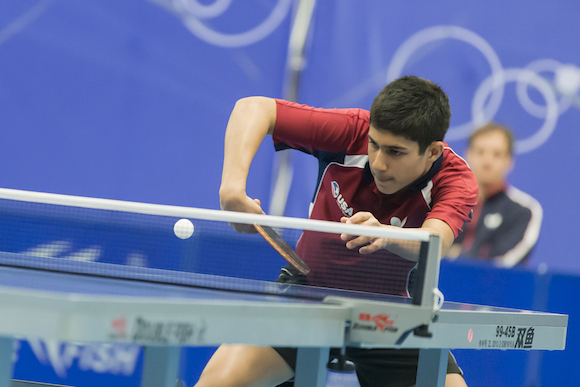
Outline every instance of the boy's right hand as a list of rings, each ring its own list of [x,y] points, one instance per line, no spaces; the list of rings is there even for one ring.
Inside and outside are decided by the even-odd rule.
[[[244,194],[236,195],[224,195],[220,194],[220,205],[222,210],[231,211],[261,214],[265,214],[261,207],[261,203],[259,199],[253,199]],[[250,233],[254,234],[258,232],[257,231],[252,224],[228,223],[238,232]]]

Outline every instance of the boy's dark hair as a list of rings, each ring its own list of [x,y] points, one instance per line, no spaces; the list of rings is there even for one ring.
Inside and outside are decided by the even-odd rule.
[[[490,132],[497,131],[503,133],[506,139],[508,151],[508,154],[512,157],[514,152],[514,148],[515,138],[513,133],[510,128],[495,122],[490,122],[483,126],[472,132],[468,140],[468,148],[470,148],[474,140],[479,136]]]
[[[438,85],[428,80],[413,76],[404,76],[393,81],[383,88],[374,100],[370,112],[370,122],[377,130],[388,131],[393,134],[418,143],[419,147],[419,154],[423,154],[428,146],[433,142],[443,140],[450,123],[451,111],[448,97]]]

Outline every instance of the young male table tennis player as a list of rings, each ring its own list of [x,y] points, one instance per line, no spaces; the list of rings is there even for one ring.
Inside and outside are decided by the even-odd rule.
[[[385,87],[374,100],[370,112],[362,109],[321,109],[263,97],[253,97],[239,100],[233,109],[226,131],[224,163],[220,196],[221,205],[224,210],[263,213],[259,200],[248,197],[245,190],[250,163],[266,134],[272,135],[276,149],[295,148],[316,156],[320,160],[321,172],[310,218],[389,227],[420,228],[440,235],[444,254],[469,216],[477,197],[477,183],[467,164],[443,142],[451,114],[447,95],[435,83],[413,76],[398,78]],[[297,251],[311,268],[307,280],[312,285],[396,294],[405,292],[408,273],[415,264],[416,256],[402,246],[383,239],[370,239],[344,235],[340,236],[343,250],[350,249],[350,256],[342,257],[340,262],[329,262],[324,254],[308,253],[318,247],[315,234],[305,232],[297,246]],[[286,382],[293,377],[296,358],[296,349],[223,345],[213,354],[196,386],[273,386]],[[347,357],[354,362],[361,386],[414,386],[419,350],[347,349]],[[446,386],[465,386],[461,371],[450,354]],[[252,226],[233,225],[240,232],[255,232]],[[396,268],[397,274],[389,273],[389,268]],[[353,274],[361,270],[366,274],[361,276]],[[387,255],[377,260],[377,254]]]

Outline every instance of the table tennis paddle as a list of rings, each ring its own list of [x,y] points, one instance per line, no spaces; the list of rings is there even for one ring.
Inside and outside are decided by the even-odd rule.
[[[303,275],[307,275],[310,271],[308,266],[292,248],[286,242],[278,233],[268,226],[262,226],[254,223],[255,228],[270,245],[285,259]]]

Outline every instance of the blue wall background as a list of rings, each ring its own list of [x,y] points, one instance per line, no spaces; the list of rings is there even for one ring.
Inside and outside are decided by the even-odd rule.
[[[0,183],[3,187],[218,209],[223,136],[228,117],[236,100],[247,95],[284,96],[285,64],[293,0],[262,1],[158,0],[3,0],[0,4]],[[387,81],[401,74],[415,74],[439,82],[450,96],[454,115],[447,140],[461,154],[474,116],[471,108],[485,106],[485,116],[505,123],[515,130],[521,151],[509,181],[536,197],[544,207],[545,215],[540,240],[530,265],[544,263],[550,268],[580,272],[580,262],[568,251],[569,241],[575,239],[575,219],[580,217],[575,168],[580,162],[579,108],[550,86],[564,65],[580,65],[578,6],[575,0],[508,2],[492,0],[486,2],[370,1],[321,1],[317,3],[299,101],[321,107],[369,107],[373,97]],[[305,217],[315,181],[315,162],[297,154],[292,157],[300,176],[294,179],[286,215]],[[272,177],[273,150],[265,143],[253,165],[247,190],[268,208]],[[486,91],[485,80],[507,69],[505,83],[494,92]],[[515,76],[524,69],[533,70],[537,77],[521,84],[519,93]]]
[[[1,187],[217,209],[224,131],[230,111],[237,99],[248,95],[284,96],[285,62],[294,0],[1,0],[0,5],[0,183]],[[569,64],[573,65],[568,86],[580,72],[578,5],[576,0],[463,2],[459,1],[319,1],[316,7],[299,101],[321,107],[369,107],[374,95],[392,78],[402,74],[414,74],[434,80],[448,92],[454,113],[447,140],[461,154],[472,121],[478,117],[478,107],[484,106],[485,116],[510,125],[515,131],[520,151],[509,181],[537,198],[544,207],[544,219],[539,242],[527,269],[533,277],[537,267],[560,280],[552,282],[556,290],[564,282],[577,292],[580,266],[572,245],[580,212],[576,166],[580,165],[579,92],[574,89],[568,97],[553,85]],[[286,215],[305,217],[316,178],[316,162],[296,153],[292,157],[296,170]],[[248,192],[268,208],[274,157],[272,147],[265,143],[256,157],[248,184]],[[474,302],[479,294],[482,303],[500,303],[487,293],[471,293],[459,286],[447,290],[447,299]],[[485,90],[491,75],[503,74],[507,76],[496,91]],[[565,310],[570,297],[553,298],[545,307]],[[526,82],[515,82],[524,69],[533,72]],[[490,274],[485,284],[492,284],[500,277]],[[441,287],[448,286],[443,275]]]

